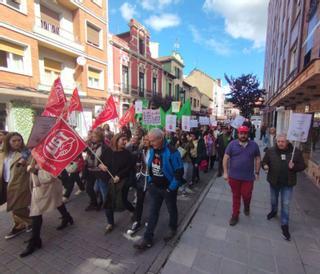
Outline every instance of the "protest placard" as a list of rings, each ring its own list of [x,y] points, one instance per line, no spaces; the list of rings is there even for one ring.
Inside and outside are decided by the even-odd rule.
[[[28,148],[32,148],[38,145],[48,134],[52,128],[55,124],[57,119],[56,117],[39,116],[35,118],[35,121],[30,135],[28,140],[27,145]]]
[[[173,101],[171,104],[172,108],[172,113],[178,113],[180,110],[181,102],[177,101]]]
[[[236,116],[234,120],[232,120],[230,125],[234,128],[237,129],[241,126],[242,126],[242,125],[245,120],[245,118],[243,116],[239,115],[237,116]]]
[[[192,120],[190,120],[190,127],[193,128],[197,128],[198,126],[198,120],[194,119]]]
[[[166,115],[166,131],[175,132],[176,128],[176,117],[177,119],[176,115]]]
[[[311,124],[312,116],[311,114],[295,113],[291,113],[290,117],[289,126],[288,132],[287,135],[288,140],[293,141],[302,142],[306,142],[308,138],[308,136]]]
[[[211,115],[210,120],[210,125],[214,127],[215,127],[217,126],[217,122],[214,116],[213,118]]]
[[[191,127],[190,124],[190,116],[187,116],[183,115],[182,118],[182,130],[186,132],[190,132]]]
[[[143,102],[141,100],[137,100],[136,102],[135,100],[135,113],[137,114],[141,114],[142,112],[143,106]]]
[[[155,110],[149,109],[144,109],[143,111],[142,109],[143,117],[143,123],[146,125],[155,125],[153,126],[161,125],[161,122],[160,109]]]
[[[204,116],[200,116],[199,119],[199,124],[202,125],[209,125],[210,123],[210,122],[209,118]]]

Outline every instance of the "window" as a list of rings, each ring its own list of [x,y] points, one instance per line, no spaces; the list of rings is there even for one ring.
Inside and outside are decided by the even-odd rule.
[[[58,77],[61,75],[61,70],[62,64],[59,62],[51,59],[45,58],[44,59],[44,64],[45,76],[44,83],[48,84],[46,85],[51,85],[56,79]]]
[[[25,62],[24,58],[25,52],[25,48],[21,46],[4,40],[0,40],[0,66],[1,68],[5,68],[14,72],[18,72],[23,73],[25,70]]]
[[[297,45],[296,43],[292,49],[291,48],[290,57],[290,64],[289,73],[291,73],[296,67],[297,51]]]
[[[180,78],[180,69],[177,67],[175,67],[175,75],[179,80]]]
[[[139,39],[139,52],[141,55],[145,55],[145,48],[144,39],[140,38]]]
[[[90,1],[96,4],[101,7],[102,5],[102,0],[92,0]]]
[[[179,85],[176,85],[175,88],[175,100],[179,100]]]
[[[6,2],[8,3],[6,4],[16,9],[20,10],[21,6],[21,1],[19,0],[7,0]]]
[[[156,95],[157,91],[157,79],[154,75],[153,77],[152,86],[152,91],[153,95]]]
[[[100,47],[100,35],[101,29],[98,28],[92,24],[88,22],[87,23],[87,41],[88,43],[97,47]]]
[[[143,72],[139,72],[139,95],[140,97],[144,97],[144,74]]]
[[[88,68],[88,87],[98,89],[103,89],[103,78],[102,71],[97,69],[92,68]]]
[[[171,98],[172,95],[172,85],[170,82],[168,85],[168,93]]]
[[[46,30],[56,34],[59,35],[60,29],[60,15],[54,11],[42,5],[40,5],[41,21],[41,27]]]
[[[306,42],[305,41],[306,45],[305,53],[308,53],[311,49],[312,51],[314,40],[314,33],[316,28],[318,24],[318,19],[316,13],[312,16],[312,17],[308,23],[308,34]]]
[[[124,93],[128,93],[129,91],[129,70],[127,66],[122,66],[122,89]]]

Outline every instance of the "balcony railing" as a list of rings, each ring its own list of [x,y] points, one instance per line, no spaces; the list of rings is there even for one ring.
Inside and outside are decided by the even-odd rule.
[[[59,35],[60,33],[60,26],[58,26],[51,24],[47,22],[42,19],[41,20],[41,28],[42,28],[55,34]]]

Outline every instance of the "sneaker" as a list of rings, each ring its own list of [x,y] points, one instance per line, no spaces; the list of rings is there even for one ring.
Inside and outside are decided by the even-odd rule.
[[[108,224],[105,229],[105,234],[111,233],[113,229],[113,225],[109,224]]]
[[[75,194],[77,196],[83,193],[83,191],[79,189],[79,190],[76,191]]]
[[[147,249],[152,247],[153,244],[152,241],[148,241],[144,239],[141,242],[133,245],[134,248],[139,250],[143,251]]]
[[[32,225],[28,225],[26,228],[26,232],[28,233],[32,232]]]
[[[291,239],[291,234],[290,236],[288,225],[283,225],[281,226],[282,230],[282,234],[285,240],[290,241]]]
[[[141,224],[138,222],[134,222],[132,225],[131,229],[128,229],[127,232],[128,235],[132,235],[138,231],[141,227]]]
[[[192,194],[195,192],[192,190],[188,187],[187,187],[183,190],[188,194]]]
[[[176,230],[172,230],[170,229],[169,233],[164,237],[164,241],[167,242],[168,242],[175,237],[176,233]]]
[[[245,216],[249,216],[250,214],[250,207],[245,207],[244,210],[244,214]]]
[[[267,220],[269,220],[275,217],[276,217],[277,213],[277,211],[271,211],[267,216]]]
[[[26,231],[26,228],[23,228],[19,229],[13,228],[4,238],[8,240],[9,239],[13,238]]]
[[[229,225],[232,226],[234,226],[238,223],[239,219],[238,217],[231,217],[230,222],[229,220]]]
[[[65,197],[63,197],[62,200],[64,204],[68,203],[69,202],[69,198]]]

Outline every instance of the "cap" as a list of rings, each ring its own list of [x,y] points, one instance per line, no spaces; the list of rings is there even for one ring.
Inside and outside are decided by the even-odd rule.
[[[242,132],[247,133],[249,132],[249,128],[246,126],[241,126],[238,128],[238,132]]]

